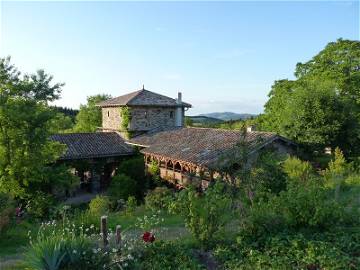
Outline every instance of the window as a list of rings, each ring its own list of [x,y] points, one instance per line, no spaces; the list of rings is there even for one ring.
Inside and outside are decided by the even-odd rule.
[[[145,118],[147,118],[148,114],[146,110],[144,114]]]
[[[174,112],[172,111],[170,111],[170,117],[171,119],[174,118]]]
[[[110,117],[110,111],[107,111],[107,116]]]

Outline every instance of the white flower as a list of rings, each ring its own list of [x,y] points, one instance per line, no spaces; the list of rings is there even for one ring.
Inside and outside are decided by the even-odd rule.
[[[90,228],[93,229],[94,228],[94,224],[91,224]]]
[[[75,250],[73,250],[73,254],[76,254],[78,252]]]
[[[118,250],[115,248],[113,248],[112,251],[114,253],[116,253]]]

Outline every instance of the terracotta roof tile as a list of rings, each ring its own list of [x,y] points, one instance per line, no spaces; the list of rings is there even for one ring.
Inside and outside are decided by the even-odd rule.
[[[49,138],[52,140],[57,141],[67,146],[67,152],[60,158],[61,160],[72,159],[81,159],[92,158],[111,157],[118,156],[129,155],[133,154],[133,147],[125,143],[124,139],[119,135],[115,132],[97,132],[95,133],[81,133],[59,134],[54,135]]]
[[[154,154],[188,162],[204,166],[210,166],[220,158],[225,152],[230,150],[241,141],[244,140],[249,144],[250,149],[255,149],[259,146],[278,138],[282,138],[274,133],[266,132],[248,132],[245,137],[242,131],[207,128],[179,128],[177,129],[161,131],[157,133],[144,135],[131,139],[129,143],[146,147],[140,152]]]
[[[178,105],[175,99],[162,95],[152,92],[148,90],[143,89],[128,94],[104,101],[98,104],[99,107],[104,107],[127,106],[157,106],[174,107]],[[182,102],[182,107],[191,107],[190,103]]]

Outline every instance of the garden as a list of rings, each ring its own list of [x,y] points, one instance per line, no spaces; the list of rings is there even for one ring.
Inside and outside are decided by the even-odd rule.
[[[130,172],[126,175],[121,173],[114,177],[113,187],[123,186],[128,188],[119,189],[110,187],[107,194],[97,196],[88,204],[72,206],[59,203],[52,205],[37,203],[37,207],[20,214],[11,200],[2,193],[1,202],[1,220],[0,255],[3,269],[214,269],[360,269],[360,229],[359,225],[360,199],[360,176],[356,162],[346,162],[341,150],[337,149],[335,155],[324,170],[316,171],[310,163],[296,158],[283,158],[266,152],[252,169],[241,172],[242,185],[232,185],[218,179],[204,193],[190,186],[179,192],[169,187],[155,175],[148,179],[149,187],[139,198],[141,191],[136,186],[136,174]],[[139,158],[127,162],[140,165]],[[37,213],[48,213],[41,216]]]

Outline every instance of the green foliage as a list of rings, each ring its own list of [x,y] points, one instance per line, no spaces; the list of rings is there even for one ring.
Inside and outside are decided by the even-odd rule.
[[[199,194],[193,187],[189,187],[188,189],[181,191],[178,201],[171,207],[174,211],[180,212],[184,217],[186,226],[190,231],[195,239],[205,248],[210,247],[215,239],[216,235],[223,227],[231,213],[230,209],[231,205],[231,201],[228,197],[225,185],[218,180],[214,185],[210,186],[203,194]]]
[[[145,207],[153,211],[162,210],[167,210],[169,206],[169,205],[174,199],[174,193],[173,191],[166,187],[156,187],[155,189],[148,192],[145,198]]]
[[[13,200],[9,195],[4,193],[0,193],[0,233],[1,233],[9,226],[11,219],[15,214],[15,209]]]
[[[52,209],[55,205],[56,201],[54,199],[52,195],[39,191],[37,191],[31,198],[27,203],[26,208],[27,212],[33,217],[39,219],[43,219],[48,217]]]
[[[110,201],[108,197],[106,196],[99,196],[99,195],[90,201],[89,206],[89,213],[95,216],[101,217],[99,216],[105,215],[109,213],[110,205]]]
[[[185,119],[185,125],[186,127],[190,127],[193,126],[193,121],[190,117],[186,116]]]
[[[126,200],[131,196],[133,196],[137,194],[137,184],[134,179],[124,174],[119,174],[114,176],[111,180],[110,187],[109,185],[108,192],[109,197],[110,196],[111,200],[115,202],[119,200],[120,199]]]
[[[329,161],[328,169],[326,169],[325,174],[325,178],[327,179],[330,186],[335,187],[335,199],[338,200],[339,198],[339,194],[341,186],[344,184],[345,180],[345,176],[348,172],[349,170],[349,166],[346,162],[345,158],[342,152],[339,148],[335,148],[335,153],[334,160]]]
[[[44,71],[39,71],[35,74],[21,76],[14,66],[10,64],[10,59],[0,59],[0,175],[0,191],[10,193],[14,196],[24,198],[30,197],[37,190],[47,190],[42,184],[47,179],[48,173],[48,164],[54,163],[57,158],[65,151],[65,147],[59,143],[49,140],[52,128],[52,122],[55,116],[55,112],[48,105],[48,103],[57,99],[61,90],[62,84],[51,84],[52,76],[47,75]]]
[[[76,117],[76,123],[74,129],[75,132],[95,132],[98,128],[102,126],[102,115],[101,108],[96,106],[99,102],[107,100],[111,98],[111,96],[103,94],[99,94],[94,96],[88,96],[86,105],[80,105],[80,110]]]
[[[306,63],[298,63],[296,67],[296,81],[282,80],[275,82],[269,94],[270,98],[265,106],[265,112],[259,120],[262,129],[273,131],[277,132],[299,143],[309,152],[317,151],[322,152],[325,146],[334,147],[339,146],[344,149],[347,156],[354,156],[360,154],[360,138],[358,137],[360,124],[359,114],[360,110],[360,94],[359,90],[360,80],[360,42],[340,39],[335,42],[331,42],[319,53]]]
[[[67,220],[62,224],[57,224],[55,221],[41,224],[35,239],[30,238],[30,246],[27,247],[25,254],[25,265],[31,269],[47,269],[51,270],[66,269],[83,269],[92,270],[99,269],[108,264],[110,260],[109,254],[102,253],[97,247],[91,235],[95,233],[94,227],[86,228],[82,226],[78,227],[70,224]]]
[[[283,164],[283,169],[291,181],[297,181],[295,182],[305,183],[309,181],[313,172],[313,169],[310,163],[306,161],[303,161],[295,157],[289,157]]]
[[[137,157],[130,158],[122,161],[119,166],[117,170],[117,174],[124,174],[135,180],[136,184],[136,190],[135,195],[138,200],[141,200],[143,197],[145,192],[148,188],[150,184],[144,175],[145,170],[145,166],[143,156],[135,156]]]
[[[158,241],[145,250],[141,261],[138,269],[190,269],[205,269],[194,257],[189,248],[185,246],[178,243],[172,242],[168,242]]]
[[[137,204],[136,198],[133,196],[129,196],[126,202],[126,212],[128,215],[132,215],[135,212]]]
[[[59,112],[57,112],[54,117],[50,122],[50,133],[54,134],[59,133],[67,133],[71,132],[74,126],[74,123],[71,117]]]
[[[255,238],[249,238],[246,242],[242,238],[237,244],[229,245],[219,245],[214,251],[216,258],[224,265],[224,269],[308,269],[358,269],[360,266],[360,261],[357,255],[359,250],[360,231],[357,229],[351,230],[341,227],[329,232],[302,232],[293,233],[289,232],[270,235],[263,239]]]
[[[131,112],[129,107],[125,106],[124,106],[120,108],[121,126],[122,130],[120,131],[128,131],[129,126],[131,119]]]

